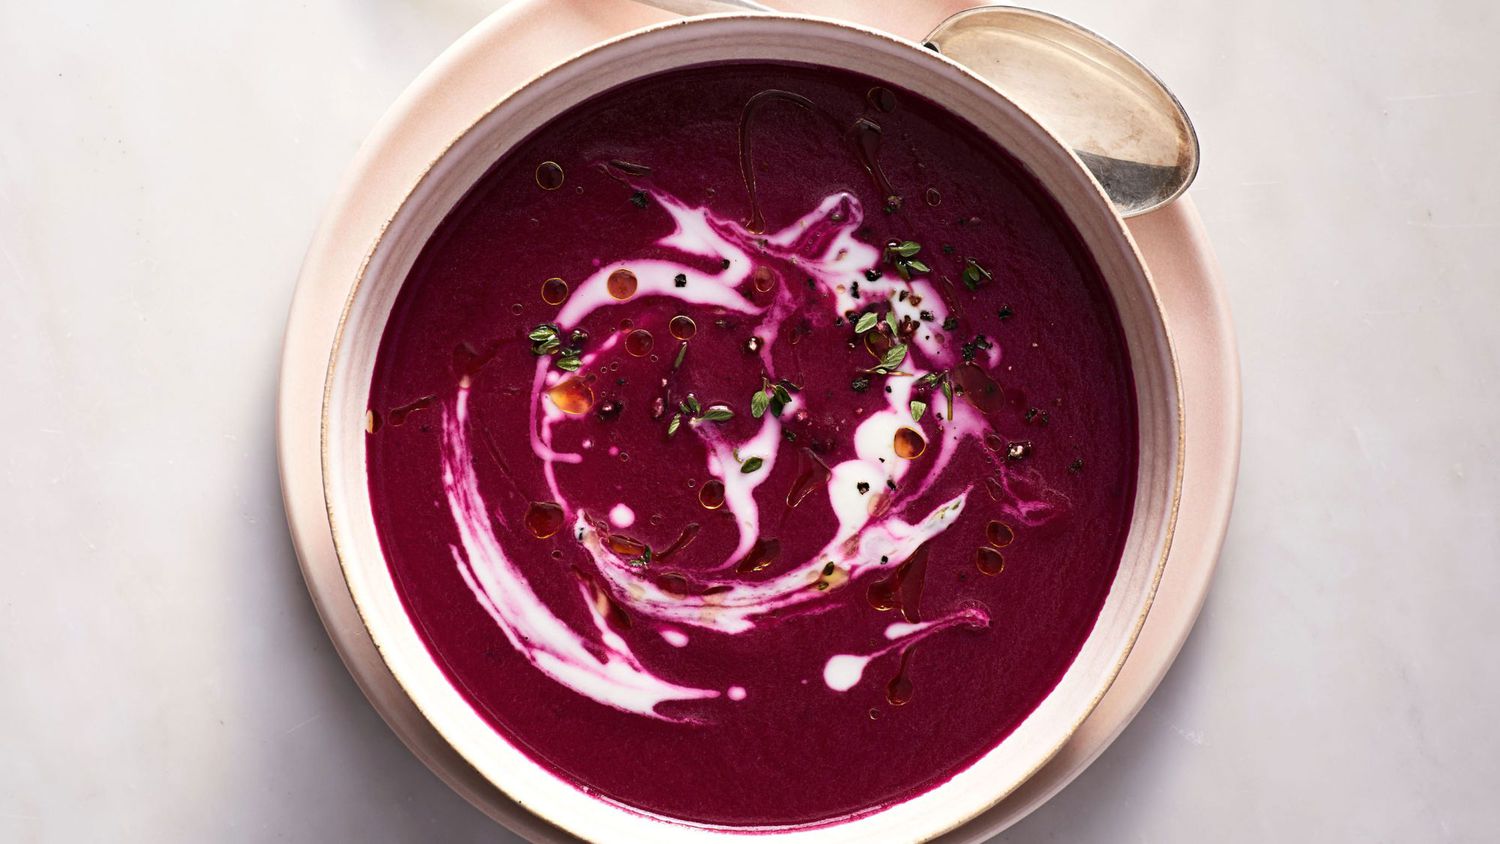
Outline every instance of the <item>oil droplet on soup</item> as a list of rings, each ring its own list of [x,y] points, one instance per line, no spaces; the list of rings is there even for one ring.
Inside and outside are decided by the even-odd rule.
[[[638,282],[636,275],[630,270],[622,268],[613,271],[607,279],[606,286],[610,295],[617,300],[625,300],[631,298],[637,290]]]
[[[569,287],[563,279],[554,277],[543,282],[541,289],[541,298],[547,305],[561,305],[566,299],[569,292]]]
[[[897,104],[896,96],[890,89],[880,86],[869,88],[867,95],[867,101],[880,112],[889,113],[893,111]]]
[[[536,183],[544,190],[551,191],[556,190],[563,185],[565,178],[564,170],[557,162],[548,160],[538,165],[535,175]]]
[[[691,318],[685,315],[677,315],[672,318],[669,323],[669,331],[674,338],[683,341],[691,339],[696,334],[696,324]]]
[[[623,557],[632,558],[642,556],[647,546],[639,540],[623,534],[611,533],[605,539],[604,544],[613,552]]]
[[[635,357],[643,357],[650,352],[653,345],[653,335],[645,329],[637,329],[632,331],[626,336],[625,343],[626,352]]]
[[[714,510],[722,507],[725,501],[725,489],[722,482],[715,480],[711,480],[704,483],[699,492],[699,500],[701,505],[707,509]]]
[[[744,558],[737,566],[737,572],[742,573],[750,573],[760,571],[770,566],[779,556],[781,549],[781,543],[775,538],[759,538],[752,546]]]
[[[986,536],[989,543],[997,548],[1004,548],[1013,542],[1015,537],[1012,529],[1000,521],[990,521],[986,528]]]
[[[546,394],[556,407],[568,415],[582,415],[590,410],[594,401],[593,391],[583,379],[576,377],[569,377],[548,389]]]
[[[1004,556],[998,551],[989,547],[980,547],[976,553],[976,566],[982,574],[993,576],[1002,572],[1004,568]]]
[[[769,292],[776,284],[776,274],[769,267],[763,266],[758,266],[754,271],[752,277],[753,284],[756,291],[763,293]]]
[[[524,517],[524,523],[528,530],[537,538],[544,539],[552,536],[560,530],[564,523],[564,512],[561,506],[553,502],[532,502],[528,507]]]
[[[915,649],[910,647],[902,652],[898,672],[887,685],[887,702],[893,706],[902,706],[910,701],[914,693],[914,687],[909,675],[909,665],[912,652]]]
[[[895,433],[893,439],[893,447],[896,455],[900,458],[910,460],[919,457],[925,450],[926,442],[920,433],[910,427],[901,427]]]

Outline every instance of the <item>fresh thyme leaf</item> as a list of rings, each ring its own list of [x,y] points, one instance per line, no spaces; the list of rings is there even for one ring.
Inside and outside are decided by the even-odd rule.
[[[559,369],[571,372],[575,372],[581,367],[581,359],[577,353],[565,355],[559,358],[556,364]]]
[[[699,421],[706,422],[719,422],[726,421],[733,418],[734,412],[724,405],[713,405],[706,409],[699,418]]]
[[[561,341],[557,325],[550,323],[538,324],[527,336],[532,342],[531,352],[539,357],[555,354],[561,347]]]
[[[772,386],[772,390],[774,395],[774,400],[778,401],[784,404],[790,403],[791,399],[790,393],[782,383],[778,383]]]
[[[944,379],[942,386],[942,390],[947,402],[947,419],[951,421],[953,419],[954,403],[952,386],[950,380]]]
[[[993,279],[992,273],[979,264],[974,259],[968,258],[963,273],[963,281],[970,290],[976,290],[980,285]]]
[[[627,561],[632,567],[641,568],[649,566],[653,558],[653,551],[649,545],[645,545],[640,555]]]
[[[922,273],[931,272],[930,267],[920,260],[910,260],[905,262],[905,266],[912,272]]]
[[[905,360],[907,353],[907,346],[904,344],[898,344],[893,346],[886,352],[881,361],[879,368],[886,373],[893,371]]]
[[[886,312],[885,321],[890,329],[893,340],[899,336],[899,323],[894,308]]]
[[[740,471],[746,474],[752,473],[760,469],[763,465],[763,459],[759,457],[750,457],[741,464]]]
[[[921,245],[913,241],[908,240],[900,243],[895,247],[895,251],[903,258],[909,258],[917,254],[922,249]]]
[[[914,421],[920,421],[927,408],[927,404],[919,400],[912,400],[910,404],[911,415]]]
[[[759,418],[763,417],[770,403],[770,397],[765,390],[759,390],[752,395],[751,404],[751,413],[754,418]]]
[[[690,393],[686,396],[685,406],[686,410],[695,417],[701,415],[702,411],[701,405],[694,394]]]
[[[855,330],[856,334],[862,334],[866,333],[874,328],[879,319],[875,313],[867,313],[861,315],[855,326]]]
[[[930,372],[918,378],[913,385],[919,388],[929,388],[935,385],[941,377],[945,374],[941,372]]]
[[[682,413],[675,413],[667,428],[667,433],[669,437],[674,436],[680,426],[682,419]]]
[[[685,358],[688,346],[687,342],[683,341],[680,346],[679,350],[676,355],[673,366],[673,370],[680,368]]]

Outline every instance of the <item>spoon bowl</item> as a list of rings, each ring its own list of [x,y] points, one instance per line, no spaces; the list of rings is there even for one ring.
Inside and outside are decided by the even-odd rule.
[[[985,6],[962,11],[943,21],[926,39],[928,46],[963,64],[1006,94],[1069,145],[1099,182],[1122,217],[1135,216],[1159,208],[1183,193],[1195,177],[1199,162],[1199,144],[1192,125],[1180,103],[1154,74],[1118,46],[1070,21],[1035,10],[1005,6]]]

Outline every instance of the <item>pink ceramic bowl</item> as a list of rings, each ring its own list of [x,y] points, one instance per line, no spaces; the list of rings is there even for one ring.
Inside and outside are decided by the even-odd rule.
[[[524,808],[574,835],[598,842],[700,842],[741,837],[746,830],[714,828],[651,816],[590,796],[539,766],[486,723],[435,664],[398,597],[374,529],[365,465],[365,413],[376,351],[394,299],[419,251],[442,219],[496,158],[547,121],[593,95],[643,76],[707,62],[770,60],[844,68],[900,84],[969,119],[1033,173],[1064,209],[1100,268],[1119,311],[1134,371],[1140,422],[1138,495],[1120,567],[1095,627],[1058,685],[1013,734],[953,779],[905,802],[843,822],[755,831],[787,841],[826,842],[919,841],[953,829],[1009,794],[1058,751],[1110,687],[1145,620],[1171,541],[1179,497],[1184,443],[1178,372],[1156,292],[1126,227],[1076,157],[1026,113],[966,69],[917,45],[857,26],[808,17],[752,15],[687,19],[633,33],[590,49],[509,94],[449,145],[430,165],[371,248],[362,272],[349,294],[330,360],[324,394],[322,438],[323,482],[329,520],[345,580],[371,638],[394,678],[429,722],[472,767]]]

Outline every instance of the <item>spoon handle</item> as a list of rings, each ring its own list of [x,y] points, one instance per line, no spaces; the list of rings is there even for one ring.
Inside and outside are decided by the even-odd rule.
[[[691,15],[708,14],[733,10],[764,12],[774,12],[771,8],[753,0],[635,0],[637,2],[681,15]]]

